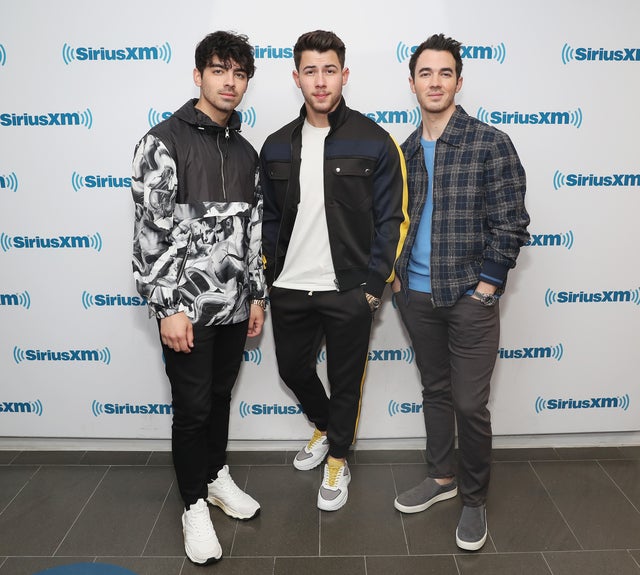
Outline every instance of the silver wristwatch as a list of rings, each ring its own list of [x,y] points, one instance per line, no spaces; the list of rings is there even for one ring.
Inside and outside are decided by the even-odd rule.
[[[478,291],[474,291],[473,296],[480,301],[482,305],[489,307],[495,305],[500,297],[495,294],[490,294],[482,293]]]

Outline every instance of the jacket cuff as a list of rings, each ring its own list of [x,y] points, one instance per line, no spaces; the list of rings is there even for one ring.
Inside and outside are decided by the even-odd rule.
[[[385,280],[381,278],[375,274],[369,274],[366,284],[363,287],[365,292],[370,294],[378,298],[381,298],[386,284]]]
[[[168,308],[162,307],[149,301],[149,308],[151,312],[157,319],[161,319],[172,316],[179,312],[179,309]]]
[[[485,282],[498,287],[503,287],[509,270],[509,267],[491,261],[485,260],[483,263],[480,273],[479,279]]]

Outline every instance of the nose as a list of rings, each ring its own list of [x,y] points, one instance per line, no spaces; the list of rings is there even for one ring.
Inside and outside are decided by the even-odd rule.
[[[325,86],[326,84],[326,76],[324,72],[320,71],[319,71],[316,76],[316,86]]]
[[[233,86],[235,83],[236,76],[233,70],[227,70],[225,74],[225,79],[224,77],[225,85],[229,86]]]

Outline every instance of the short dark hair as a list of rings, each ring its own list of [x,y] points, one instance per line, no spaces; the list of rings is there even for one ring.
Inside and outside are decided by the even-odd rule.
[[[217,56],[226,66],[230,66],[231,61],[235,61],[246,73],[248,78],[252,78],[255,72],[254,49],[248,42],[248,36],[224,31],[218,31],[208,34],[197,46],[195,52],[195,66],[202,75],[206,67],[210,65],[213,57]]]
[[[415,79],[415,70],[417,61],[422,52],[426,50],[447,51],[453,56],[455,63],[456,78],[460,78],[462,71],[463,64],[460,52],[461,43],[449,37],[445,37],[444,34],[434,34],[420,44],[412,55],[409,61],[409,66],[411,77]]]
[[[307,32],[299,37],[294,47],[294,62],[297,71],[300,65],[301,57],[303,51],[316,51],[321,53],[333,50],[337,54],[341,67],[344,69],[346,48],[341,39],[333,31],[315,30],[317,31]]]

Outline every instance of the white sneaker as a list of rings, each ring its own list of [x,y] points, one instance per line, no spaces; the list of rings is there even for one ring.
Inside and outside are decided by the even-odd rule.
[[[329,442],[326,436],[321,433],[318,429],[315,429],[312,437],[308,443],[298,452],[293,461],[293,464],[296,469],[305,471],[317,467],[325,458],[329,450]]]
[[[230,475],[228,466],[226,464],[218,473],[216,479],[208,484],[208,495],[207,499],[211,504],[220,508],[228,515],[235,518],[246,520],[255,517],[260,512],[260,506],[258,502],[238,487]]]
[[[343,463],[334,459],[330,459],[324,466],[324,470],[323,481],[318,493],[317,504],[318,508],[325,511],[334,511],[340,508],[346,503],[348,496],[348,491],[347,487],[350,482],[351,478],[350,472],[346,461]]]
[[[182,520],[185,551],[187,556],[194,564],[205,565],[218,561],[222,555],[222,550],[211,521],[207,504],[203,499],[199,499],[195,504],[190,505],[190,509],[183,511]]]

